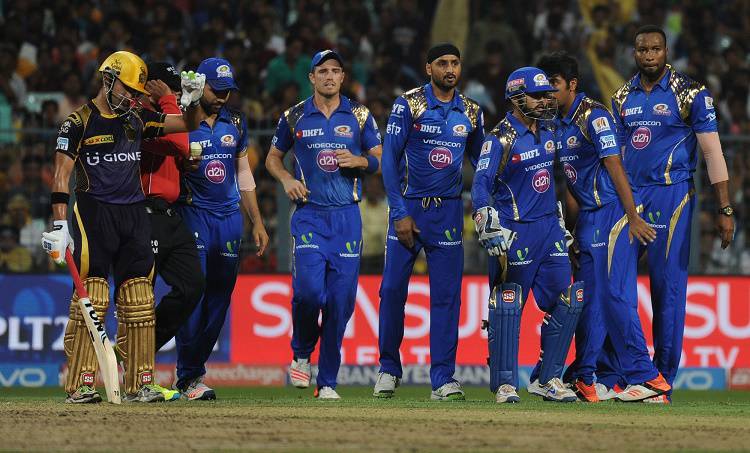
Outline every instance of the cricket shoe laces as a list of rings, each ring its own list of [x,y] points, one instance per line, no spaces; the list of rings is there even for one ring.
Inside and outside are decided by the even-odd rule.
[[[666,381],[660,373],[653,379],[640,384],[629,385],[621,392],[617,394],[617,400],[623,402],[637,402],[660,395],[664,394],[671,390],[671,386]]]
[[[93,387],[86,385],[81,385],[73,393],[68,395],[65,402],[71,404],[81,404],[98,403],[102,401],[100,394]]]
[[[520,398],[517,393],[516,388],[509,384],[504,384],[499,386],[496,392],[496,403],[516,403],[520,402]]]

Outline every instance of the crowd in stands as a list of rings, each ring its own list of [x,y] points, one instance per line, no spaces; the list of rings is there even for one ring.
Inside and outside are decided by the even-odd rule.
[[[669,60],[678,69],[707,85],[717,100],[719,120],[737,214],[737,242],[730,253],[720,252],[713,231],[715,203],[707,178],[703,175],[696,223],[700,228],[699,272],[750,273],[750,213],[744,195],[750,196],[750,158],[746,152],[750,130],[750,5],[747,1],[569,0],[366,0],[362,1],[326,0],[30,0],[0,3],[0,272],[43,272],[53,269],[38,245],[39,234],[50,222],[49,200],[55,133],[62,119],[96,93],[100,85],[97,69],[101,60],[115,50],[129,49],[149,61],[169,61],[181,69],[195,69],[202,59],[221,55],[233,64],[240,92],[231,98],[232,105],[246,113],[253,136],[249,157],[257,181],[259,202],[275,247],[261,260],[248,253],[241,266],[243,272],[277,271],[278,253],[288,253],[287,238],[277,236],[277,211],[283,198],[262,164],[280,113],[312,93],[307,76],[311,55],[323,48],[336,48],[345,60],[347,76],[343,92],[368,106],[382,129],[393,101],[401,92],[424,83],[425,51],[435,41],[451,40],[463,51],[462,91],[484,106],[486,127],[494,125],[507,109],[503,94],[504,81],[514,68],[531,64],[546,51],[566,50],[580,59],[582,74],[580,86],[589,94],[604,101],[635,72],[632,56],[633,31],[645,22],[660,25],[668,32]],[[384,231],[385,203],[382,183],[374,176],[365,182],[365,199],[361,205],[365,227],[364,274],[381,272]],[[476,246],[467,198],[465,238],[467,271],[482,272],[487,258]],[[472,171],[466,170],[465,184],[470,184]]]

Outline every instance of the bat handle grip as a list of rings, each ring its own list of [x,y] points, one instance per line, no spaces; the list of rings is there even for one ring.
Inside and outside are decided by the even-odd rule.
[[[86,290],[82,283],[78,270],[71,252],[69,248],[66,248],[66,254],[65,256],[67,265],[79,298],[89,298]]]

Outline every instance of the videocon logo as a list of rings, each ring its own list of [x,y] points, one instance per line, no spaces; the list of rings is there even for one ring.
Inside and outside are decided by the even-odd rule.
[[[528,254],[529,249],[527,247],[523,249],[523,251],[520,249],[517,250],[517,257],[520,259],[518,260],[524,261]]]
[[[453,237],[457,235],[457,228],[453,227],[451,230],[447,229],[444,231],[444,233],[446,237],[449,241],[452,241],[457,240]]]
[[[309,244],[312,239],[312,237],[313,235],[311,231],[310,233],[304,234],[301,235],[301,239],[304,244]]]
[[[236,253],[237,249],[237,240],[233,240],[235,241],[228,241],[226,242],[226,246],[227,250],[231,253]]]
[[[355,241],[357,240],[349,242],[348,240],[346,243],[346,248],[348,252],[353,254],[358,252],[361,244],[361,241]]]
[[[597,243],[599,240],[600,230],[596,228],[593,240],[594,243]]]
[[[556,241],[555,244],[556,247],[559,252],[564,252],[564,241]]]
[[[659,211],[654,212],[648,212],[648,217],[651,223],[654,224],[658,222],[660,217],[661,212]],[[655,213],[655,217],[654,215]]]

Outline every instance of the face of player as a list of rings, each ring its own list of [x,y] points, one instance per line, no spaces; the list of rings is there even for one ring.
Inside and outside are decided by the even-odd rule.
[[[551,119],[555,116],[557,108],[557,101],[553,94],[555,92],[541,92],[537,93],[526,93],[523,98],[517,99],[513,101],[517,108],[526,116],[533,119]]]
[[[228,100],[231,94],[231,90],[213,90],[208,83],[204,87],[203,95],[200,100],[201,105],[205,113],[210,116],[218,113]]]
[[[661,75],[666,65],[667,53],[666,44],[660,33],[644,33],[637,36],[635,41],[634,56],[635,62],[641,73],[650,80],[654,80]]]
[[[339,94],[344,80],[344,70],[336,59],[330,58],[314,68],[313,72],[309,74],[309,79],[316,94],[329,98]]]
[[[111,91],[112,105],[115,114],[121,115],[127,113],[137,106],[140,102],[139,100],[142,93],[129,87],[122,83],[119,79],[115,79],[115,81]]]
[[[427,73],[435,85],[443,91],[448,91],[456,87],[461,75],[461,61],[457,56],[451,55],[445,55],[436,59],[426,67]]]
[[[571,81],[567,81],[558,74],[554,74],[548,78],[550,85],[558,90],[558,91],[552,93],[552,95],[557,101],[558,106],[569,106],[573,101],[576,95],[575,91],[577,87],[577,79],[572,79]]]

